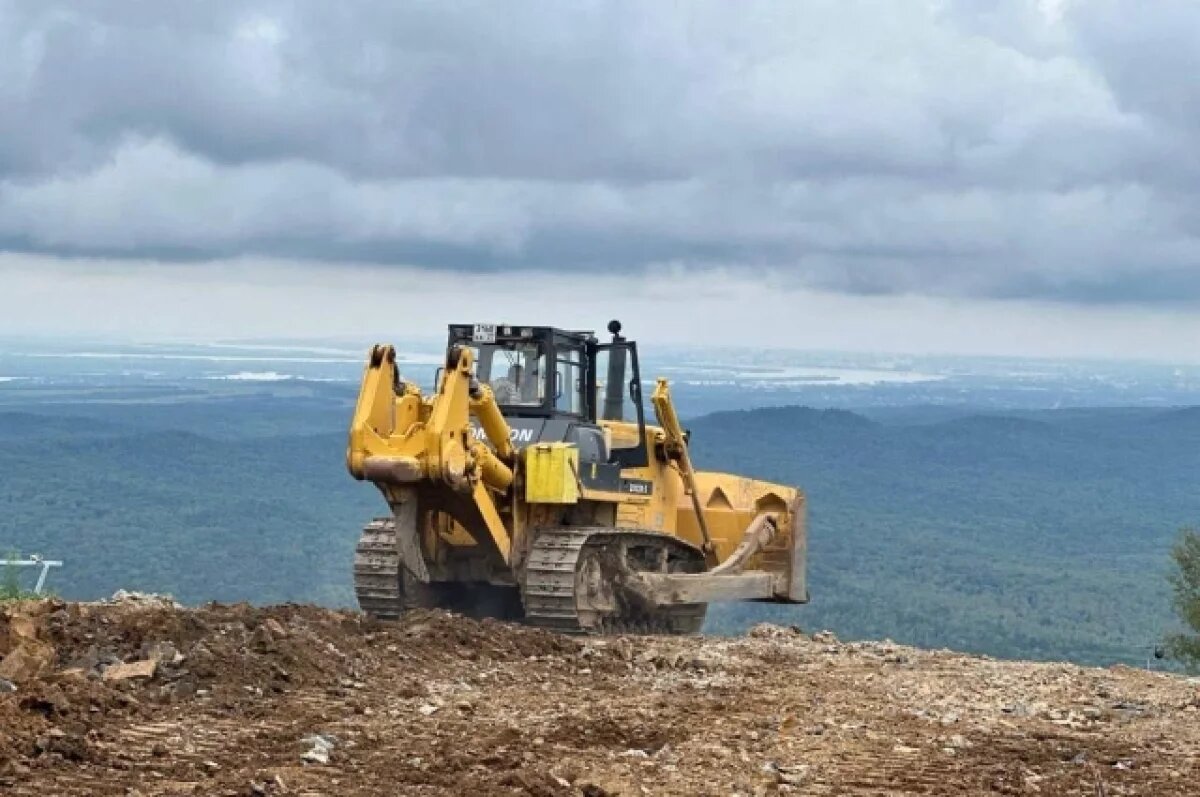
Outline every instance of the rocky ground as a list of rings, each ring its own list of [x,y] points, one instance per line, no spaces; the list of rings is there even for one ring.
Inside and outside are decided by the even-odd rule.
[[[190,611],[153,597],[123,596],[99,605],[51,602],[11,604],[0,612],[0,790],[12,795],[578,795],[889,794],[1196,795],[1200,789],[1200,682],[1124,668],[1089,669],[1060,664],[1013,663],[882,643],[841,643],[827,635],[763,626],[744,638],[651,638],[579,639],[439,613],[414,613],[398,624],[377,624],[358,615],[303,607],[212,606]]]

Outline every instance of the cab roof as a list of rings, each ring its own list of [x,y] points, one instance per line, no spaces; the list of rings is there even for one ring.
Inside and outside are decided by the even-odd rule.
[[[595,334],[593,330],[571,330],[554,327],[544,326],[497,323],[486,325],[495,327],[497,337],[508,338],[536,338],[548,335],[557,335],[575,338],[585,341],[595,339]],[[453,337],[465,336],[471,337],[475,328],[481,324],[449,324],[449,331]]]

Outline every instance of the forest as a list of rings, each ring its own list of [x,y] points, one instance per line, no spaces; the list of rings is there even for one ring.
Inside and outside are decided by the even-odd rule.
[[[736,604],[711,607],[706,631],[733,634],[762,619],[833,631],[843,638],[880,638],[1010,657],[1144,663],[1147,650],[1173,625],[1166,572],[1176,531],[1200,519],[1200,409],[1099,409],[1014,412],[1002,415],[905,412],[903,420],[880,421],[847,411],[781,407],[709,414],[689,421],[697,465],[799,485],[808,493],[811,603],[803,607]],[[66,560],[50,585],[67,598],[96,598],[120,588],[168,592],[182,601],[314,602],[336,606],[353,604],[348,573],[360,525],[385,509],[372,487],[351,480],[343,466],[346,397],[265,394],[166,404],[139,402],[37,406],[0,412],[0,548]]]

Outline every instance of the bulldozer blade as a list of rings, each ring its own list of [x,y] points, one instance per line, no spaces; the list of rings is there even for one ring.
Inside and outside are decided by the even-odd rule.
[[[787,574],[786,589],[776,597],[780,602],[791,603],[807,603],[809,599],[807,579],[807,523],[805,499],[802,495],[796,498],[790,507],[791,527],[786,570]]]
[[[416,491],[411,489],[394,491],[395,498],[392,505],[395,521],[396,543],[401,564],[420,582],[427,583],[431,580],[425,561],[420,542],[419,515]]]
[[[803,505],[799,499],[790,507],[791,527],[786,550],[780,551],[786,558],[783,566],[767,557],[767,569],[746,571],[745,566],[779,537],[779,516],[772,512],[760,513],[748,526],[738,547],[722,564],[704,573],[630,573],[624,585],[642,600],[657,607],[731,600],[766,600],[797,603],[796,598],[807,599],[807,590],[803,580],[805,548]]]
[[[781,575],[760,571],[750,571],[736,574],[715,575],[711,573],[681,574],[637,573],[628,586],[649,603],[658,607],[685,604],[694,604],[721,601],[770,599],[781,590]]]

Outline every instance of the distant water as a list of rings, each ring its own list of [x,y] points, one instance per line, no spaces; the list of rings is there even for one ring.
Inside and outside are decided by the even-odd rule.
[[[1200,366],[1181,364],[1020,359],[676,347],[654,348],[643,342],[642,379],[649,386],[659,374],[670,378],[687,414],[754,406],[791,404],[858,409],[916,406],[968,406],[1001,409],[1034,409],[1073,406],[1170,406],[1200,404]],[[369,346],[323,341],[160,343],[0,340],[0,404],[52,390],[89,390],[90,400],[104,400],[103,390],[177,390],[187,394],[325,384],[352,392],[360,377]],[[397,360],[405,378],[429,387],[444,356],[435,343],[400,349]]]

